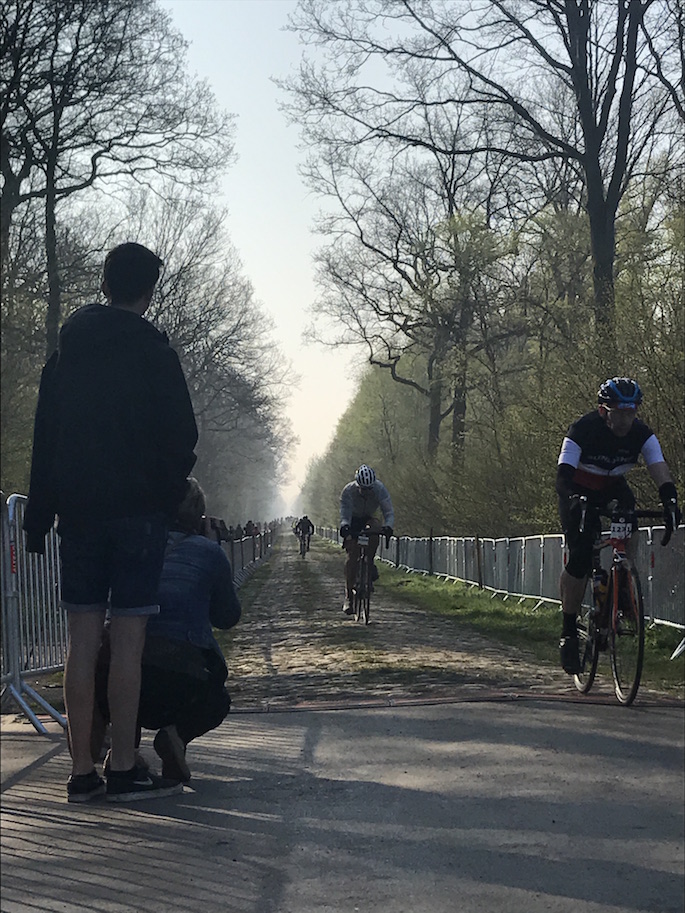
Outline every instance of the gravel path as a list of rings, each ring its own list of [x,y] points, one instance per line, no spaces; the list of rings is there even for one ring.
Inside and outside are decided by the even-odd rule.
[[[496,691],[508,696],[540,694],[578,696],[569,677],[553,665],[543,664],[519,651],[515,653],[469,630],[462,629],[450,618],[430,614],[404,601],[397,605],[381,585],[376,587],[371,606],[371,620],[368,628],[342,613],[344,557],[313,537],[311,550],[304,560],[299,557],[294,535],[280,538],[266,569],[267,578],[236,628],[228,658],[230,691],[235,709],[273,709],[323,703],[471,698]],[[597,683],[595,698],[614,697],[609,683]]]

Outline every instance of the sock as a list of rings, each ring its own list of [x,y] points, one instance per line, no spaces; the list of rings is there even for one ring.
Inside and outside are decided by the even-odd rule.
[[[576,615],[565,613],[563,613],[562,636],[577,636]]]

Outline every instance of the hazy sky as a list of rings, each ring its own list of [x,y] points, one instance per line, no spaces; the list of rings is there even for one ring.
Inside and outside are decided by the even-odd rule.
[[[288,413],[300,444],[291,454],[292,481],[283,492],[287,508],[291,507],[304,477],[309,457],[323,453],[351,396],[350,353],[302,345],[301,332],[311,319],[307,312],[315,296],[311,255],[320,242],[311,232],[313,217],[318,207],[298,176],[297,128],[288,125],[276,104],[281,95],[269,78],[287,76],[299,63],[302,50],[295,35],[281,30],[297,0],[160,0],[160,5],[171,12],[175,26],[190,43],[188,58],[190,71],[209,81],[221,106],[237,116],[235,137],[238,162],[230,168],[221,186],[229,213],[227,227],[260,303],[276,324],[274,338],[301,378],[299,390],[293,390]]]

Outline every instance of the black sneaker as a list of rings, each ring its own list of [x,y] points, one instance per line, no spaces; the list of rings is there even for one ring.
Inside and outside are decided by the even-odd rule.
[[[135,758],[134,758],[136,767],[146,769],[144,770],[149,770],[150,765],[146,758],[136,749]],[[109,774],[111,765],[111,747],[105,755],[103,763],[103,773],[105,777]]]
[[[565,636],[560,639],[560,651],[561,665],[565,672],[571,675],[575,675],[581,672],[581,665],[579,655],[579,644],[578,637]]]
[[[159,730],[154,740],[153,746],[162,763],[162,778],[173,780],[179,780],[184,783],[190,782],[191,772],[185,759],[186,747],[179,735],[175,726],[171,725]]]
[[[81,775],[70,775],[67,782],[67,794],[68,802],[73,803],[80,803],[87,802],[104,794],[106,789],[104,780],[100,777],[94,769],[89,774]]]
[[[177,780],[171,780],[160,777],[139,766],[134,766],[130,771],[107,771],[106,798],[108,802],[126,802],[152,798],[164,797],[182,792],[183,784]]]
[[[354,615],[354,609],[352,605],[350,600],[348,598],[343,604],[342,608],[342,612],[348,615]]]

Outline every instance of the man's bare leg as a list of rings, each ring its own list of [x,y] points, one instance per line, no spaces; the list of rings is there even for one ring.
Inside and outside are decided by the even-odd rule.
[[[93,716],[95,668],[101,641],[105,614],[104,610],[84,613],[68,612],[68,648],[64,676],[64,696],[69,732],[69,740],[72,757],[72,773],[76,776],[90,773],[93,769],[93,762],[91,752],[91,733]]]
[[[135,763],[135,749],[141,681],[141,666],[147,620],[147,616],[114,616],[111,621],[110,634],[111,656],[108,683],[108,698],[111,726],[111,745],[110,766],[113,771],[131,770]]]

